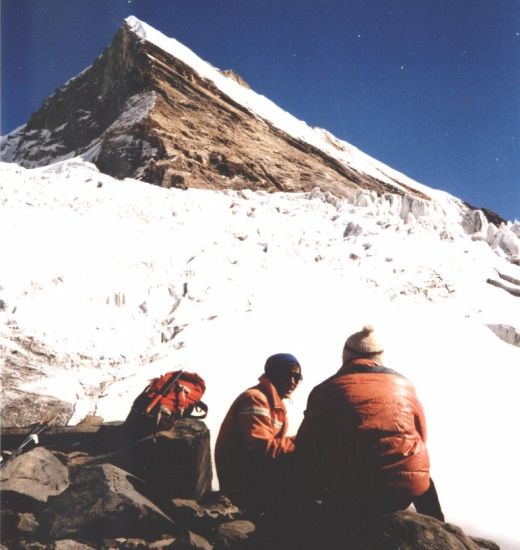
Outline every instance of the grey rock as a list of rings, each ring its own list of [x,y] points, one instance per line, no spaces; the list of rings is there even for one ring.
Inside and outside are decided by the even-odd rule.
[[[366,522],[355,537],[355,547],[359,550],[437,550],[441,548],[445,550],[479,550],[479,546],[457,526],[448,523],[444,523],[428,516],[407,511],[384,515]]]
[[[170,502],[172,506],[171,515],[177,525],[181,525],[186,529],[209,538],[213,538],[216,531],[223,522],[229,522],[236,519],[241,513],[239,509],[231,503],[227,497],[218,493],[210,493],[198,502],[187,499],[174,499]]]
[[[82,419],[78,424],[78,426],[98,426],[102,425],[104,421],[103,417],[102,417],[95,415],[88,415]]]
[[[500,549],[499,545],[494,542],[484,538],[471,536],[472,541],[476,543],[479,548],[486,550],[500,550]]]
[[[128,538],[121,537],[114,539],[105,539],[101,542],[99,546],[100,550],[142,550],[147,549],[151,547],[149,543],[143,539],[139,538]]]
[[[8,550],[54,550],[54,543],[46,543],[34,540],[19,539],[20,540],[10,541],[9,545]]]
[[[362,234],[363,230],[361,226],[360,225],[353,222],[349,222],[346,227],[343,234],[344,237],[354,236],[358,236]]]
[[[57,422],[66,424],[73,414],[74,404],[50,396],[25,392],[16,387],[23,384],[23,381],[37,379],[33,372],[27,372],[24,379],[19,380],[11,376],[12,372],[20,371],[7,357],[2,372],[2,381],[4,385],[0,395],[0,422],[3,427],[14,426],[28,426],[39,421],[44,417],[54,416]],[[46,363],[35,356],[34,361],[41,361],[41,366],[45,367]]]
[[[520,288],[516,286],[513,287],[505,284],[500,281],[495,280],[490,278],[489,277],[486,281],[486,282],[491,285],[504,290],[510,294],[517,297],[520,297]]]
[[[69,539],[62,539],[54,542],[53,550],[95,550],[95,547],[75,540]]]
[[[232,503],[228,497],[219,493],[208,493],[197,503],[202,507],[204,515],[219,521],[219,522],[237,520],[241,513],[240,509]]]
[[[505,342],[514,346],[520,347],[520,328],[515,327],[510,325],[502,324],[487,324],[487,327],[491,329],[497,336]]]
[[[0,513],[1,527],[0,534],[2,540],[9,540],[22,538],[36,532],[39,528],[39,524],[32,513],[22,513],[7,509],[2,509]]]
[[[188,531],[177,538],[171,547],[171,550],[213,550],[213,545],[209,543],[207,539],[195,533]]]
[[[244,549],[248,547],[251,538],[255,531],[255,524],[247,520],[236,520],[221,524],[217,529],[216,534],[216,548],[220,549],[223,548]]]
[[[0,422],[3,428],[11,426],[28,426],[40,421],[46,417],[54,417],[56,423],[67,424],[74,411],[73,396],[66,396],[62,399],[47,395],[31,393],[21,388],[29,380],[41,380],[48,376],[49,365],[59,368],[70,369],[73,362],[70,356],[65,353],[59,353],[46,343],[29,335],[25,335],[18,328],[12,332],[7,346],[2,350],[4,362],[0,373],[1,377],[0,396]]]
[[[210,435],[207,426],[200,420],[186,418],[177,420],[170,429],[158,432],[155,436],[142,439],[116,453],[106,461],[116,465],[144,480],[157,498],[165,501],[172,498],[199,499],[211,489],[212,472],[210,442]]]
[[[221,71],[224,75],[238,83],[245,88],[250,89],[251,89],[251,86],[239,75],[234,71],[231,69]]]
[[[50,451],[42,447],[37,447],[18,456],[0,471],[0,488],[2,492],[3,506],[19,510],[31,510],[47,502],[49,497],[58,495],[69,487],[69,472],[67,467]]]
[[[145,549],[150,550],[163,550],[171,547],[175,539],[171,537],[166,537],[160,540],[150,542],[140,538],[123,538],[121,537],[116,539],[106,539],[101,542],[100,546],[100,550],[141,550]]]
[[[266,516],[259,521],[252,548],[258,549],[281,550],[297,549],[302,550],[387,550],[478,550],[488,547],[477,544],[477,539],[472,539],[459,527],[410,510],[386,514],[357,523],[349,521],[349,517],[339,510],[332,516],[320,507],[308,507],[289,511],[284,515]],[[490,550],[496,550],[497,546],[488,546]],[[495,544],[485,540],[486,544]]]
[[[172,508],[173,506],[172,514],[176,522],[183,525],[190,526],[198,519],[203,516],[203,510],[194,499],[172,499]]]
[[[172,545],[175,541],[175,538],[164,538],[164,539],[156,541],[150,543],[148,547],[149,549],[158,550],[170,549]]]
[[[59,496],[50,499],[45,511],[45,517],[50,537],[54,539],[81,537],[90,541],[113,537],[156,537],[158,533],[167,533],[172,531],[173,523],[159,508],[139,491],[145,492],[143,482],[130,474],[111,464],[78,467],[71,477],[71,486]]]

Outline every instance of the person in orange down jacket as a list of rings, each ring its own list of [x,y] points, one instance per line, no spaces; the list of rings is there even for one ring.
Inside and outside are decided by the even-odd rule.
[[[232,499],[234,503],[244,509],[262,511],[273,505],[283,492],[283,482],[289,469],[290,457],[294,451],[294,437],[287,437],[287,412],[282,400],[289,397],[302,379],[300,363],[292,354],[280,353],[268,358],[258,384],[239,395],[230,408],[221,426],[216,443],[215,452],[215,462],[221,491]]]
[[[337,521],[343,521],[347,518],[361,519],[382,513],[406,509],[413,501],[418,511],[444,520],[433,482],[430,478],[430,464],[426,443],[426,424],[424,412],[413,385],[403,376],[383,365],[383,348],[371,326],[365,326],[361,331],[353,334],[347,339],[343,351],[343,363],[338,372],[314,388],[309,396],[304,418],[296,437],[297,458],[301,471],[306,494],[342,516]]]

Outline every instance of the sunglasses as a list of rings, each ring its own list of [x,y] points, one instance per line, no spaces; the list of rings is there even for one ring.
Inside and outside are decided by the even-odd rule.
[[[293,379],[296,384],[300,383],[303,379],[303,377],[301,373],[297,373],[291,372],[292,373],[288,373],[287,377],[291,379]]]

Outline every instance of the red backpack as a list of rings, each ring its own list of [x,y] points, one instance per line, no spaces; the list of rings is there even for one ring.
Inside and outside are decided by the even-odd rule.
[[[167,373],[158,378],[153,379],[150,383],[134,401],[126,423],[140,419],[154,425],[158,429],[168,429],[175,419],[188,417],[200,419],[207,417],[208,406],[200,400],[206,389],[204,380],[197,374],[180,370]]]

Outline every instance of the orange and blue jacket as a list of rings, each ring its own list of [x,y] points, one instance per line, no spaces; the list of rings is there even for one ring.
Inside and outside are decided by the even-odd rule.
[[[286,409],[275,388],[266,376],[262,375],[259,380],[259,384],[243,392],[232,404],[221,426],[215,446],[215,463],[221,491],[232,498],[243,493],[262,480],[264,467],[269,468],[269,463],[281,456],[294,451],[294,437],[287,437],[287,416]]]

